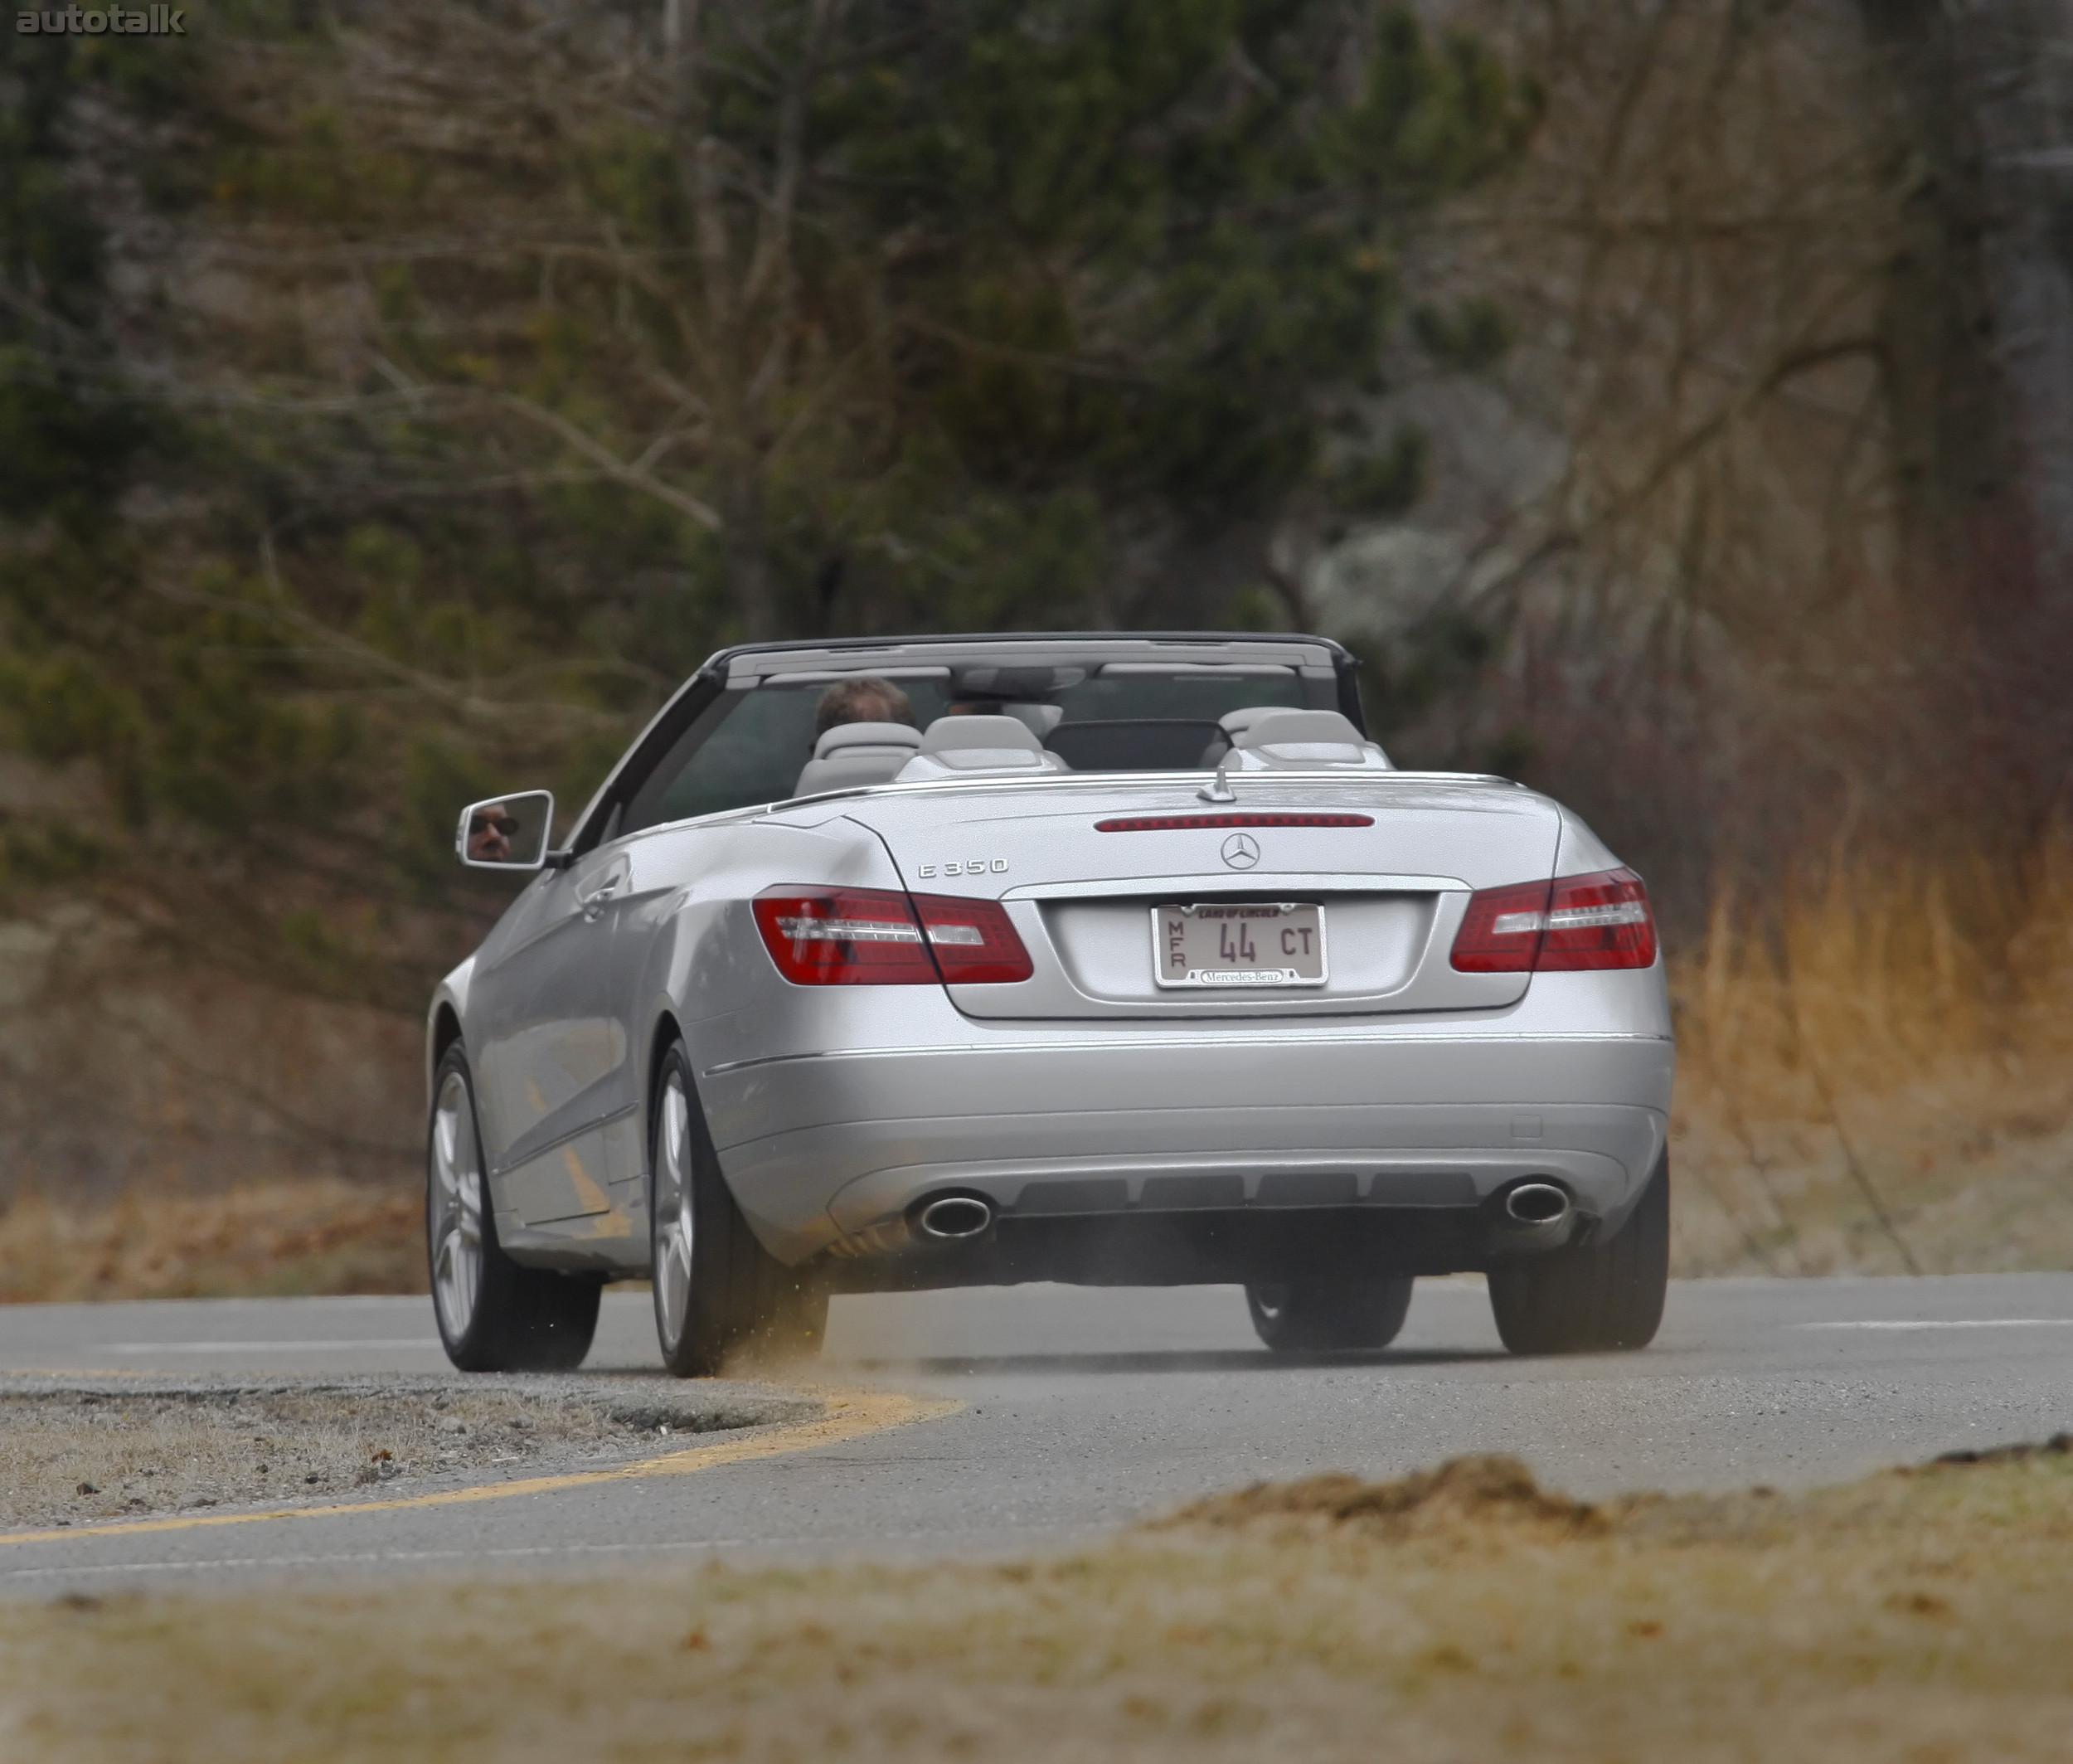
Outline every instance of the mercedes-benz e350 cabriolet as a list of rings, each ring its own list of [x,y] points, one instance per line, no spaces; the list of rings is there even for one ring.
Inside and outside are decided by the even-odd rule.
[[[468,864],[535,874],[478,948],[439,985],[429,1016],[428,1240],[438,1325],[452,1360],[467,1369],[570,1367],[587,1352],[606,1279],[649,1276],[663,1358],[679,1374],[710,1373],[742,1345],[817,1344],[830,1294],[1026,1281],[1242,1285],[1265,1344],[1290,1353],[1380,1349],[1396,1334],[1417,1275],[1482,1270],[1504,1343],[1526,1353],[1638,1348],[1656,1332],[1666,1283],[1672,1038],[1657,935],[1643,882],[1562,804],[1501,777],[1399,770],[1365,734],[1352,658],[1333,642],[1297,635],[946,636],[745,646],[718,654],[672,697],[554,848],[548,793],[515,792],[466,809],[457,840]]]

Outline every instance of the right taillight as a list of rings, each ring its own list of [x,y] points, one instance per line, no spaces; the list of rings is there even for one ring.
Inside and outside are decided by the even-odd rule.
[[[1558,878],[1553,882],[1537,971],[1646,968],[1656,960],[1657,938],[1644,885],[1635,872],[1622,868],[1583,876]]]
[[[1657,939],[1644,885],[1634,872],[1620,869],[1479,891],[1473,895],[1452,950],[1452,965],[1459,970],[1474,972],[1567,971],[1648,967],[1656,959]]]
[[[953,897],[910,896],[900,891],[794,886],[774,887],[757,897],[753,904],[755,920],[774,962],[785,979],[799,984],[899,984],[1010,983],[1030,979],[1032,962],[1004,908],[995,901]]]

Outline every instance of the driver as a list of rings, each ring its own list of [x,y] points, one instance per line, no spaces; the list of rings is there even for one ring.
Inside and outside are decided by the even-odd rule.
[[[916,727],[915,714],[909,697],[891,681],[878,677],[859,676],[835,682],[824,691],[818,702],[813,739],[815,743],[830,729],[845,724],[861,722],[899,723]]]
[[[521,830],[521,824],[502,802],[486,805],[472,813],[467,839],[467,854],[471,860],[491,863],[510,863],[512,858],[512,838]]]

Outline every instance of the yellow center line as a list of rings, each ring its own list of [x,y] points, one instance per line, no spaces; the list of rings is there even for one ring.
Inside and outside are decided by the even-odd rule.
[[[893,1392],[828,1392],[828,1413],[815,1420],[681,1450],[607,1469],[545,1475],[409,1496],[242,1512],[146,1519],[0,1534],[0,1547],[236,1525],[279,1520],[306,1520],[480,1502],[657,1476],[687,1475],[726,1465],[842,1443],[899,1426],[948,1416],[964,1407],[957,1401],[932,1401]]]

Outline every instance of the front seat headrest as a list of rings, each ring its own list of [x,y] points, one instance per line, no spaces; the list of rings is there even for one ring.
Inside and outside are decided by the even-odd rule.
[[[796,796],[891,783],[918,750],[923,736],[911,726],[880,722],[857,722],[837,725],[823,732],[815,742],[813,756],[802,772],[794,791]]]

